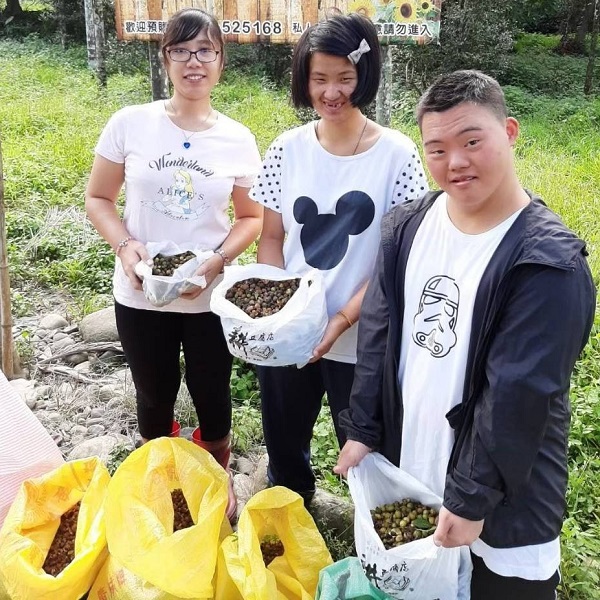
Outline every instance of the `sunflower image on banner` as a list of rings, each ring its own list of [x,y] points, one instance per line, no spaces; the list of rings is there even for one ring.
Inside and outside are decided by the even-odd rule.
[[[441,0],[349,0],[347,13],[356,12],[369,18],[375,23],[380,37],[386,42],[430,43],[439,40]]]

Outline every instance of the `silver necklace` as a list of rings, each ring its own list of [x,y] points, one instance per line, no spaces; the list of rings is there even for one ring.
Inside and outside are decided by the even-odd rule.
[[[190,140],[199,131],[195,131],[187,133],[187,135],[185,129],[179,128],[184,136],[183,148],[188,149],[192,146]],[[202,127],[207,121],[212,114],[213,109],[211,108],[205,118],[199,123],[198,127]],[[171,99],[169,99],[169,103],[173,114],[177,114],[173,104]]]
[[[369,117],[365,116],[365,121],[359,137],[353,150],[350,156],[354,156],[361,142],[368,123],[368,118]],[[316,133],[318,139],[319,137],[319,126],[321,121],[317,121],[316,126]]]

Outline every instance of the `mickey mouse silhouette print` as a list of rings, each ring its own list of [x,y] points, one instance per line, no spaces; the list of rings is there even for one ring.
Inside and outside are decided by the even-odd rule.
[[[302,225],[300,240],[306,263],[312,267],[321,270],[329,270],[335,268],[343,259],[348,249],[350,235],[358,235],[365,231],[373,222],[375,214],[375,204],[369,195],[361,191],[353,190],[342,195],[336,202],[335,213],[319,214],[316,202],[308,196],[299,196],[294,203],[293,212],[295,220]]]

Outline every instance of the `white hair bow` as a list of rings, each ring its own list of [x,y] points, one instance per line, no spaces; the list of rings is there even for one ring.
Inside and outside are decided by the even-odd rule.
[[[370,51],[370,47],[365,39],[362,39],[357,49],[347,55],[347,58],[355,65],[358,63],[362,55]]]

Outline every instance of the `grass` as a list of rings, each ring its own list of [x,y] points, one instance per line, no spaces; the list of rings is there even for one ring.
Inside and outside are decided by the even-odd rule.
[[[98,136],[109,115],[122,106],[149,101],[150,89],[146,74],[111,74],[106,90],[99,89],[87,68],[83,48],[61,50],[32,36],[23,43],[0,39],[0,127],[6,183],[7,222],[13,307],[18,314],[30,314],[36,307],[34,289],[61,289],[73,298],[71,310],[77,319],[107,302],[113,258],[106,244],[86,225],[83,209],[83,193]],[[597,197],[600,186],[600,100],[574,96],[556,100],[515,87],[507,88],[508,103],[521,122],[521,136],[517,146],[517,169],[524,185],[538,193],[589,244],[590,263],[596,282],[600,277],[600,205]],[[600,518],[595,494],[600,485],[600,319],[572,380],[573,417],[569,459],[571,476],[568,497],[568,512],[562,535],[563,552],[561,597],[565,600],[586,600],[599,597]],[[214,107],[245,123],[255,134],[263,153],[274,137],[299,121],[283,91],[257,76],[228,71],[215,91]],[[258,393],[254,372],[242,363],[235,363],[232,383],[236,451],[245,452],[262,443]],[[312,450],[321,485],[337,493],[346,494],[346,486],[330,473],[338,451],[326,409],[317,424]],[[394,115],[393,125],[418,141],[418,130],[399,113]],[[184,402],[177,416],[192,424],[194,416]],[[537,39],[535,47],[546,47],[551,44]]]

